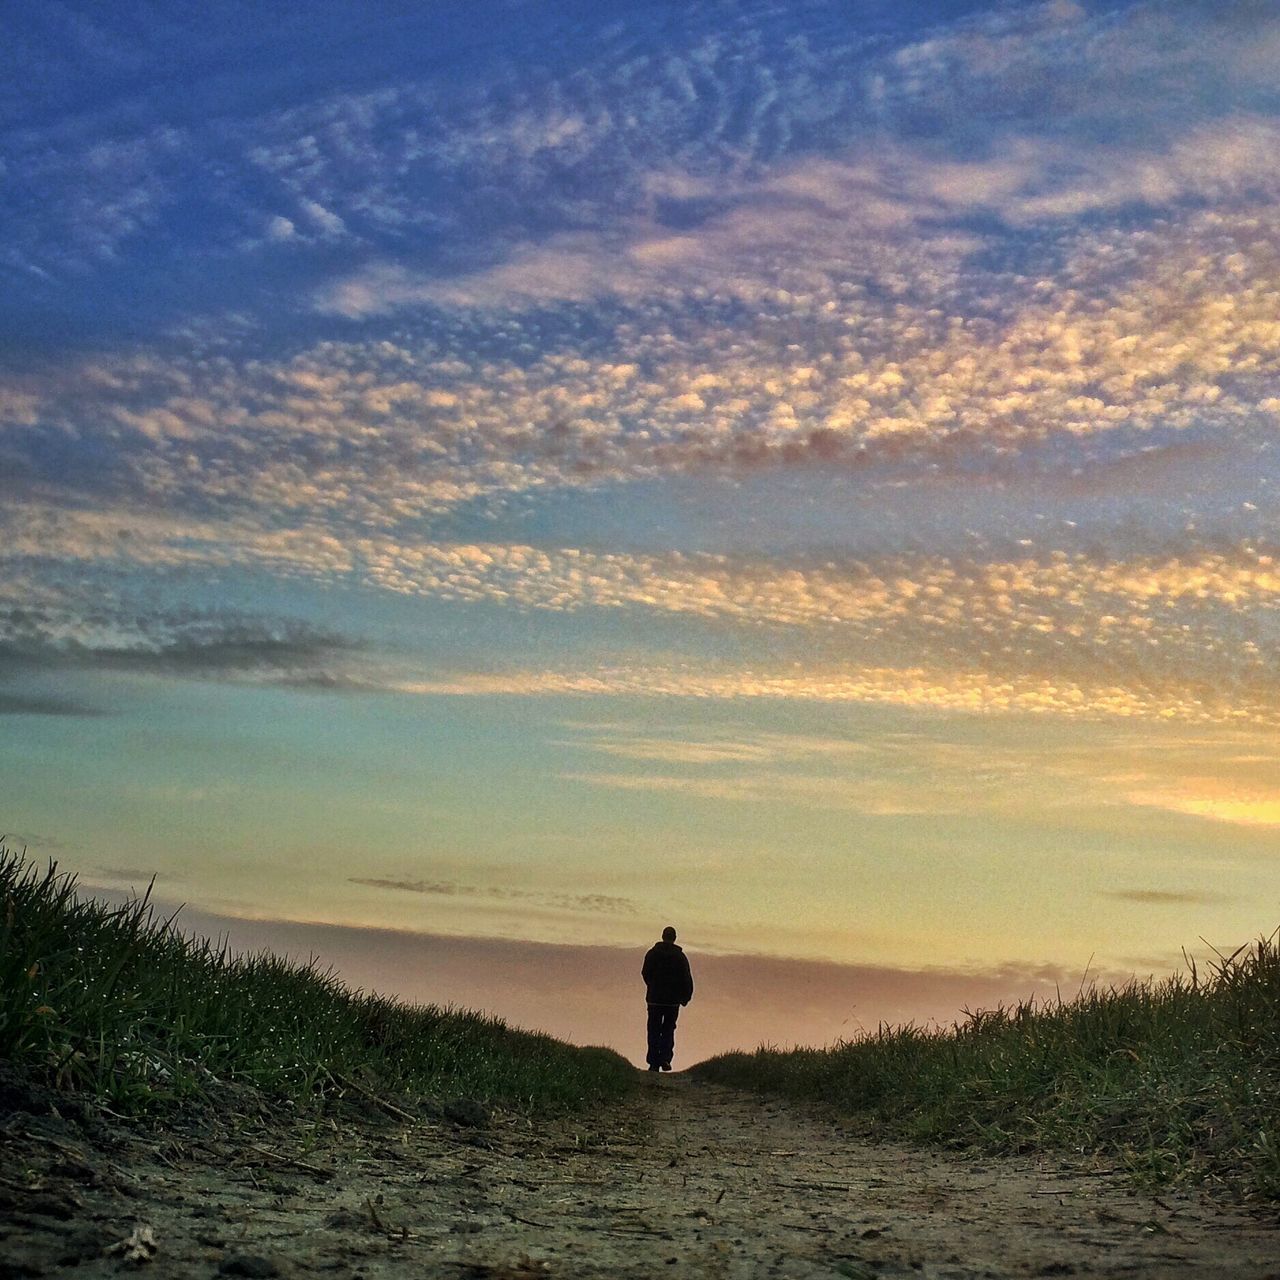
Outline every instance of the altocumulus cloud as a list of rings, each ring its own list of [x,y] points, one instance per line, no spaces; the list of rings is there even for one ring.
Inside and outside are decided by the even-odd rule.
[[[1151,429],[1268,433],[1275,419],[1280,251],[1269,203],[1236,213],[1188,212],[1159,231],[1088,232],[1047,279],[971,271],[953,287],[923,280],[918,304],[875,300],[886,289],[851,282],[843,265],[805,289],[772,288],[755,317],[731,328],[683,319],[678,340],[670,328],[685,296],[667,297],[655,317],[624,317],[605,352],[587,355],[561,348],[522,362],[424,346],[325,342],[277,362],[228,355],[200,362],[147,355],[101,358],[26,383],[10,447],[38,472],[50,433],[87,432],[111,452],[113,495],[129,504],[160,495],[171,511],[215,510],[272,528],[281,540],[310,523],[332,538],[346,526],[393,528],[481,497],[698,471],[794,465],[849,467],[908,461],[926,467],[968,456],[976,462],[1056,436],[1074,444],[1134,448]],[[34,506],[15,514],[14,527],[54,520],[57,508]],[[450,346],[474,341],[464,330]]]
[[[58,610],[9,609],[0,619],[0,661],[8,666],[78,666],[168,674],[219,674],[319,689],[391,689],[403,692],[667,692],[689,696],[788,696],[962,706],[1270,722],[1277,711],[1266,671],[1273,651],[1263,626],[1280,596],[1276,556],[1249,545],[1116,561],[1064,550],[1007,562],[935,555],[816,561],[682,554],[639,556],[502,544],[446,544],[354,536],[341,550],[365,581],[392,593],[431,597],[462,608],[482,604],[556,613],[632,611],[691,619],[717,626],[808,633],[806,675],[765,666],[740,676],[703,666],[678,675],[632,664],[583,670],[434,674],[403,658],[391,664],[340,635],[295,622],[224,616],[77,617],[75,601]],[[280,573],[324,580],[336,549],[244,533],[199,548],[176,525],[129,538],[134,564],[268,564]],[[99,564],[92,543],[72,536],[66,556]],[[1251,616],[1260,624],[1248,638],[1240,633]]]
[[[571,70],[520,74],[520,50],[505,31],[465,92],[421,74],[389,43],[368,53],[366,89],[291,91],[267,76],[235,119],[178,109],[85,137],[53,117],[0,135],[17,196],[6,222],[11,263],[51,305],[87,272],[133,269],[142,296],[184,252],[206,265],[278,270],[299,327],[292,330],[251,291],[158,337],[61,352],[5,377],[0,393],[5,456],[22,482],[0,518],[5,569],[47,590],[85,566],[103,576],[251,570],[306,583],[348,582],[450,603],[558,613],[629,610],[745,631],[796,629],[813,638],[814,669],[631,661],[570,670],[441,671],[358,654],[344,641],[288,622],[144,623],[121,636],[72,603],[54,627],[0,632],[10,662],[420,693],[652,692],[687,697],[790,697],[973,709],[1273,722],[1276,509],[1269,493],[1207,534],[1190,512],[1174,546],[1136,550],[1108,529],[1085,556],[1039,531],[1023,557],[663,558],[450,537],[450,521],[531,495],[778,469],[846,476],[1023,478],[1035,455],[1067,486],[1127,461],[1132,479],[1154,440],[1214,450],[1266,474],[1280,402],[1280,248],[1269,54],[1280,48],[1280,21],[1256,5],[1083,6],[1059,0],[939,20],[933,9],[866,36],[833,6],[693,5],[661,37],[641,15],[567,31],[551,8],[521,38],[569,40]],[[121,65],[145,66],[175,35],[164,23],[133,34]],[[198,246],[175,211],[208,196]]]

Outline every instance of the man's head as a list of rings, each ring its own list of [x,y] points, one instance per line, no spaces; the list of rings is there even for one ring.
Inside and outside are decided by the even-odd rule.
[[[669,943],[674,942],[677,936],[675,928],[671,926],[666,926],[662,932],[662,940]]]

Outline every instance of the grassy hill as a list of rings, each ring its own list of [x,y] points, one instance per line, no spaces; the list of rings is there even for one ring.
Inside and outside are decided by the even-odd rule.
[[[1151,1183],[1187,1176],[1210,1177],[1263,1198],[1280,1200],[1280,934],[1215,961],[1209,970],[1113,988],[1086,989],[1072,1000],[976,1012],[949,1029],[889,1028],[828,1048],[727,1054],[694,1068],[701,1078],[802,1100],[829,1104],[864,1119],[869,1132],[1003,1152],[1060,1149],[1103,1154]]]
[[[115,907],[78,894],[74,876],[36,867],[0,844],[0,1059],[39,1084],[92,1093],[115,1110],[139,1112],[168,1102],[214,1096],[228,1085],[250,1086],[271,1096],[300,1103],[322,1100],[330,1091],[355,1089],[448,1098],[461,1096],[528,1110],[619,1097],[634,1081],[634,1068],[608,1049],[576,1048],[545,1035],[512,1029],[499,1020],[466,1010],[407,1005],[389,998],[352,991],[315,963],[301,964],[267,953],[237,957],[220,945],[183,936],[172,921],[160,919],[145,898]]]

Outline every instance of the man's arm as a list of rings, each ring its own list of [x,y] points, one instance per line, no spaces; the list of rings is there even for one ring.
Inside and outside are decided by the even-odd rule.
[[[685,997],[682,1003],[687,1004],[692,998],[694,987],[690,966],[687,956],[682,956],[685,982]]]

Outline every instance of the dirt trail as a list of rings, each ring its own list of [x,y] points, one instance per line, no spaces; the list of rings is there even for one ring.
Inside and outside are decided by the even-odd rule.
[[[922,1277],[929,1280],[1036,1276],[1280,1278],[1280,1232],[1273,1224],[1184,1192],[1149,1197],[1127,1191],[1118,1175],[1070,1168],[1048,1159],[984,1159],[858,1141],[836,1122],[678,1076],[646,1077],[636,1099],[608,1114],[538,1125],[502,1116],[475,1127],[480,1115],[414,1122],[354,1114],[343,1120],[243,1121],[207,1116],[160,1135],[117,1126],[89,1139],[76,1125],[38,1115],[13,1116],[0,1131],[0,1277],[66,1275],[91,1280],[132,1268],[150,1277],[281,1276],[562,1278],[679,1276],[746,1278]]]

